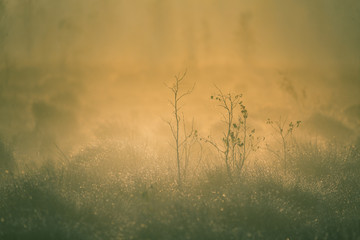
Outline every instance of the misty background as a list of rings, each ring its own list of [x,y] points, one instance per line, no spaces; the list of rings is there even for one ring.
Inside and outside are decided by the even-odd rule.
[[[242,93],[253,124],[258,129],[263,129],[267,118],[277,119],[281,116],[304,121],[303,130],[313,137],[331,139],[338,141],[359,141],[360,127],[360,2],[355,0],[305,0],[301,1],[231,0],[133,0],[64,0],[60,1],[38,0],[0,0],[0,136],[14,148],[16,159],[49,158],[57,146],[67,153],[74,152],[83,145],[105,138],[121,138],[130,141],[166,142],[171,134],[165,121],[171,117],[171,107],[168,102],[171,95],[165,84],[171,84],[175,75],[187,71],[184,89],[189,88],[196,82],[194,92],[184,103],[184,110],[190,122],[193,116],[200,133],[207,134],[215,131],[219,124],[218,110],[209,99],[216,90],[214,84],[227,92]]]

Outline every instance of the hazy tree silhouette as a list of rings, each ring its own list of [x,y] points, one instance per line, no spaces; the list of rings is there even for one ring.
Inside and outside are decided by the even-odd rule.
[[[178,184],[180,187],[182,182],[181,169],[182,162],[181,156],[181,152],[184,145],[188,140],[195,132],[193,128],[191,130],[188,134],[186,131],[184,115],[181,116],[180,111],[182,107],[181,104],[181,100],[192,92],[194,88],[194,86],[190,89],[184,92],[181,91],[181,86],[186,75],[186,71],[183,75],[176,75],[173,85],[168,87],[171,91],[173,95],[173,99],[169,102],[173,108],[173,123],[169,120],[168,124],[171,130],[172,135],[175,142],[176,161],[177,165]],[[181,129],[181,121],[183,124],[183,130],[185,134],[182,138],[180,135]]]

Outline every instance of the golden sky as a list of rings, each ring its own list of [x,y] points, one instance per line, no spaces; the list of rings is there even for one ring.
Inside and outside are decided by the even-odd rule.
[[[78,144],[109,135],[120,137],[138,134],[145,138],[152,139],[169,134],[165,121],[170,118],[171,110],[167,100],[172,96],[165,85],[174,80],[174,75],[187,71],[184,89],[196,84],[193,94],[184,102],[184,111],[190,120],[194,117],[199,130],[210,133],[219,123],[219,116],[209,97],[215,90],[214,84],[227,92],[242,93],[254,125],[261,128],[268,117],[275,118],[282,116],[303,120],[308,129],[326,137],[355,138],[359,135],[360,117],[360,2],[356,0],[305,0],[299,1],[277,0],[77,0],[0,0],[0,135],[7,139],[20,149],[46,149],[49,139],[66,149]]]

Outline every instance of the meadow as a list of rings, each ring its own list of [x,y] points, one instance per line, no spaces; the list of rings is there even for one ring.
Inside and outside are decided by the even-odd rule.
[[[187,176],[180,187],[177,183],[176,171],[165,157],[150,151],[146,146],[131,144],[113,139],[86,147],[74,156],[62,156],[56,161],[48,161],[38,168],[14,168],[10,170],[1,169],[0,197],[0,239],[360,239],[360,148],[354,145],[344,146],[328,143],[321,145],[294,141],[288,153],[287,172],[283,171],[283,165],[267,152],[256,161],[249,162],[240,175],[229,180],[225,164],[204,164],[212,154],[205,154],[202,161],[193,168],[189,168]],[[2,152],[9,151],[3,147]]]

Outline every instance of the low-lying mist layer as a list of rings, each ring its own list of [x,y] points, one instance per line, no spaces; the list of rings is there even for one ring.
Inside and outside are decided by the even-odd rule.
[[[5,85],[28,94],[20,97],[4,91],[2,96],[5,101],[3,110],[16,116],[21,112],[23,117],[13,122],[3,117],[2,131],[8,136],[0,141],[0,195],[0,238],[9,239],[252,239],[356,239],[360,236],[359,227],[360,222],[358,209],[359,199],[360,154],[357,136],[358,120],[357,106],[350,107],[336,117],[311,109],[302,108],[298,90],[284,79],[283,87],[294,101],[276,106],[265,102],[262,110],[258,99],[252,100],[240,94],[226,93],[215,85],[212,94],[196,95],[196,87],[204,88],[205,82],[192,85],[184,75],[176,75],[174,82],[165,85],[161,95],[150,99],[154,105],[123,90],[118,98],[112,99],[118,89],[108,95],[91,96],[102,89],[110,89],[107,85],[90,84],[86,87],[71,82],[72,74],[63,76],[70,85],[75,84],[72,88],[57,91],[43,83],[41,93],[32,95],[23,84],[9,83]],[[81,100],[68,92],[76,85],[85,92]],[[155,120],[154,111],[160,113],[157,118],[164,116],[165,105],[168,113],[160,122]],[[13,99],[19,99],[20,108],[10,108]],[[145,76],[136,83],[145,83],[138,91],[146,89]],[[118,114],[126,116],[125,124],[119,123]],[[170,98],[170,103],[156,106],[157,101],[163,102]],[[281,117],[281,112],[286,112],[290,117]],[[306,121],[301,121],[292,117],[304,117]],[[127,101],[123,104],[117,104],[120,99]],[[111,85],[123,85],[114,81]],[[124,106],[113,112],[116,106]],[[143,105],[136,110],[132,107]],[[165,94],[170,90],[170,96]],[[11,128],[5,128],[7,123]]]

